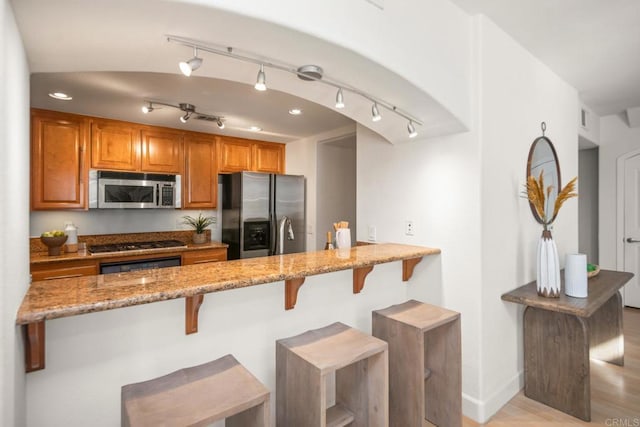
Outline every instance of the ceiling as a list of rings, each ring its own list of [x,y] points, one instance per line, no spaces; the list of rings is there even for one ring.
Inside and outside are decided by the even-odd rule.
[[[96,116],[202,132],[281,142],[289,142],[353,124],[353,120],[319,104],[275,90],[259,92],[250,85],[226,80],[194,76],[186,77],[180,74],[137,72],[78,72],[74,73],[36,73],[31,76],[31,103],[32,107]],[[193,104],[199,113],[223,117],[225,128],[221,130],[214,122],[198,120],[194,116],[185,124],[178,119],[185,113],[178,109],[156,105],[153,112],[145,115],[141,110],[145,100],[161,102],[176,105],[183,103]],[[71,101],[56,100],[47,94],[60,90],[74,97]],[[302,109],[302,115],[289,115],[289,110],[294,108]],[[263,129],[258,133],[248,130],[252,125]]]
[[[450,0],[472,15],[481,13],[487,16],[563,79],[578,90],[581,99],[585,105],[601,116],[620,113],[630,108],[640,107],[640,1],[634,0]]]
[[[383,120],[374,123],[371,119],[371,101],[345,91],[345,109],[334,110],[336,89],[331,86],[301,80],[287,72],[265,67],[268,90],[262,94],[252,89],[258,69],[256,64],[199,51],[204,63],[191,77],[183,77],[177,63],[193,56],[193,50],[187,46],[167,42],[167,35],[176,35],[222,51],[230,46],[238,53],[294,68],[308,63],[323,67],[325,77],[363,91],[423,121],[423,126],[415,126],[421,136],[458,132],[464,129],[459,120],[428,94],[391,70],[348,49],[319,38],[262,20],[217,9],[206,2],[167,0],[13,0],[12,4],[33,75],[32,98],[34,106],[115,118],[188,129],[218,132],[216,124],[191,120],[185,125],[175,122],[181,111],[159,110],[145,116],[139,113],[145,99],[164,101],[173,104],[190,103],[203,113],[226,116],[225,134],[282,142],[290,141],[359,122],[392,143],[408,141],[407,119],[382,108]],[[53,102],[45,96],[53,90],[67,92],[75,98],[67,103]],[[249,122],[265,129],[262,133],[248,135],[244,128]],[[296,103],[305,114],[294,118],[286,113]]]

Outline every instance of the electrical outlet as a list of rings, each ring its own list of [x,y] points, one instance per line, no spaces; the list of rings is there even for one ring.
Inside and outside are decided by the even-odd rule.
[[[368,241],[373,242],[377,241],[376,240],[376,231],[377,231],[375,226],[369,226],[368,229]]]
[[[413,221],[409,220],[407,221],[405,221],[405,234],[409,236],[413,236],[414,234],[414,225]]]

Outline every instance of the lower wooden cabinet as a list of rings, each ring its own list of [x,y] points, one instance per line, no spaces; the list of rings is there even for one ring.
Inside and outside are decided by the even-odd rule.
[[[33,264],[31,268],[32,281],[48,280],[95,275],[99,274],[99,264],[97,260],[76,260],[45,264]]]
[[[227,260],[227,248],[216,248],[212,249],[193,251],[187,251],[182,254],[182,265],[189,265],[223,261]]]

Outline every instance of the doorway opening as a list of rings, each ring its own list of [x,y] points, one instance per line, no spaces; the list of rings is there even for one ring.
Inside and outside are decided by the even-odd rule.
[[[352,247],[356,243],[356,181],[357,177],[356,164],[356,134],[354,133],[319,142],[317,148],[317,191],[316,204],[317,208],[316,227],[317,232],[316,249],[320,250],[324,249],[327,232],[331,231],[333,240],[335,245],[335,231],[332,224],[341,221],[348,221],[351,232]]]
[[[598,192],[599,184],[599,150],[596,145],[580,137],[578,164],[578,175],[579,195],[578,200],[579,222],[578,244],[579,252],[587,255],[588,262],[594,264],[599,264],[599,243],[598,239],[599,227],[599,210],[598,206],[599,202]]]

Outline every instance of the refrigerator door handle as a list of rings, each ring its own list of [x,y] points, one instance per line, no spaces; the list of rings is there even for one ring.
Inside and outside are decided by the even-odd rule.
[[[278,238],[277,223],[273,213],[270,213],[270,219],[271,237],[269,253],[269,255],[275,255],[276,253],[277,244]]]

